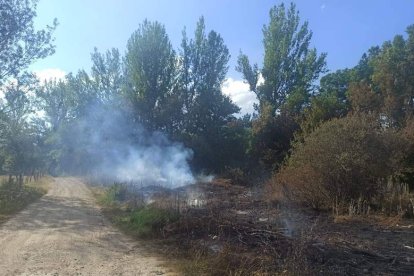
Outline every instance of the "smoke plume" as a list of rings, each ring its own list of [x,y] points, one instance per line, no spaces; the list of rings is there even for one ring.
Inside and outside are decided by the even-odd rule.
[[[72,135],[75,139],[70,143],[75,143],[74,148],[81,148],[88,162],[82,163],[82,173],[108,183],[116,181],[133,183],[142,186],[158,185],[169,188],[174,188],[193,183],[194,179],[188,162],[192,159],[192,151],[181,144],[170,141],[165,134],[158,131],[150,132],[141,125],[135,122],[130,114],[102,104],[96,104],[88,107],[81,120],[77,120],[72,127]]]

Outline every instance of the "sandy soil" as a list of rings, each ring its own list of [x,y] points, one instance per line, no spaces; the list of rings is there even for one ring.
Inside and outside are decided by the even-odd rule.
[[[133,240],[124,235],[110,225],[104,218],[95,204],[91,194],[87,187],[78,180],[71,178],[57,178],[53,184],[48,194],[12,219],[0,226],[0,275],[175,275],[172,271],[164,266],[161,259],[148,251],[143,244]]]

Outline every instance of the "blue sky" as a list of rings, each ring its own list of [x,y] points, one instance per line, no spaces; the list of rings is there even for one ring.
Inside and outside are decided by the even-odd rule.
[[[53,75],[57,72],[73,72],[82,69],[90,70],[90,54],[96,46],[101,52],[116,46],[123,53],[128,39],[131,34],[145,18],[159,21],[165,25],[173,45],[178,48],[181,40],[183,27],[185,26],[190,37],[199,17],[204,14],[207,29],[213,29],[221,34],[232,55],[225,92],[230,95],[246,112],[251,111],[250,106],[255,97],[248,94],[247,87],[240,82],[241,76],[234,69],[240,49],[249,56],[253,62],[261,63],[263,59],[262,34],[262,26],[268,22],[269,9],[283,1],[257,0],[211,0],[207,1],[195,0],[83,0],[39,0],[35,25],[40,28],[52,22],[54,18],[58,19],[59,25],[55,33],[57,50],[54,55],[32,65],[31,69]],[[407,26],[414,23],[414,1],[406,0],[300,0],[295,2],[303,20],[308,20],[310,28],[313,32],[313,44],[319,52],[327,52],[328,69],[333,70],[354,66],[365,51],[371,46],[380,45],[386,40],[392,39],[394,35],[404,33]]]

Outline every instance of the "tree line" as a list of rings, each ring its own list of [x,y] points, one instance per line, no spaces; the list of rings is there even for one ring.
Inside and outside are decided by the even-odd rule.
[[[0,27],[0,75],[1,89],[4,94],[0,109],[0,163],[2,173],[13,175],[28,174],[37,171],[59,174],[86,174],[91,165],[100,155],[86,150],[97,128],[105,129],[105,117],[100,113],[111,113],[127,126],[128,131],[110,129],[107,134],[108,140],[127,140],[133,143],[146,133],[160,132],[175,142],[182,143],[193,151],[191,166],[194,171],[221,174],[241,181],[271,177],[287,195],[315,206],[333,203],[324,199],[341,197],[348,201],[363,196],[369,198],[391,180],[413,184],[413,126],[412,119],[414,104],[414,26],[408,26],[406,37],[398,35],[392,40],[368,50],[355,67],[327,73],[326,55],[311,47],[312,32],[307,21],[302,21],[294,4],[274,6],[269,13],[269,22],[262,28],[264,57],[261,64],[251,64],[247,55],[239,53],[236,68],[257,97],[254,115],[236,116],[240,109],[221,89],[228,70],[230,54],[223,38],[215,30],[207,31],[203,16],[196,24],[195,32],[189,37],[184,28],[180,47],[176,49],[172,46],[165,28],[161,23],[145,20],[129,38],[124,55],[116,48],[101,54],[97,49],[91,54],[92,66],[89,72],[82,70],[67,75],[64,79],[40,83],[32,74],[25,72],[29,64],[54,52],[53,37],[56,22],[44,30],[34,31],[35,1],[1,1],[2,9],[9,11],[2,14],[2,22],[11,22]],[[323,199],[308,196],[317,192],[324,194]]]

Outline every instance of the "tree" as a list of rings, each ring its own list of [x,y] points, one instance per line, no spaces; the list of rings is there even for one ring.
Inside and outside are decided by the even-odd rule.
[[[250,152],[254,158],[267,169],[276,169],[290,148],[290,144],[298,127],[297,120],[308,105],[314,89],[314,83],[321,73],[325,72],[326,61],[325,63],[326,53],[318,55],[315,48],[310,48],[312,33],[308,28],[308,22],[300,23],[300,17],[293,2],[287,9],[283,3],[274,7],[269,11],[270,20],[269,24],[263,27],[264,62],[261,69],[257,64],[251,65],[248,57],[244,53],[239,54],[236,70],[242,73],[244,80],[248,83],[251,90],[256,94],[259,104],[255,109],[260,113],[253,125],[252,138]]]
[[[113,103],[120,100],[121,92],[122,87],[124,83],[124,80],[122,72],[122,67],[121,58],[118,49],[114,48],[104,54],[98,52],[96,48],[95,49],[91,56],[92,62],[93,64],[91,72],[91,76],[93,80],[95,89],[98,97],[101,103]]]
[[[176,60],[175,59],[175,53],[170,42],[164,26],[157,22],[152,22],[145,20],[140,26],[138,30],[133,33],[128,41],[127,50],[124,61],[125,71],[125,94],[130,102],[135,113],[138,121],[151,130],[159,130],[163,128],[164,124],[161,120],[160,115],[160,111],[166,99],[172,90],[174,82]]]
[[[36,31],[34,27],[33,20],[36,15],[35,9],[36,9],[37,0],[0,0],[0,23],[0,84],[2,84],[9,78],[15,78],[32,63],[36,60],[50,55],[54,53],[54,48],[52,34],[57,25],[56,18],[51,26],[47,26],[45,30]]]
[[[194,150],[194,162],[197,168],[203,168],[209,170],[217,171],[223,169],[223,160],[220,160],[217,154],[223,144],[230,144],[225,141],[236,137],[227,136],[228,132],[223,130],[234,118],[232,115],[240,110],[231,100],[229,97],[223,94],[221,88],[226,76],[230,55],[228,49],[220,35],[212,30],[206,35],[204,19],[202,16],[197,24],[193,40],[188,40],[185,31],[183,33],[183,38],[181,46],[181,52],[179,72],[179,85],[176,91],[183,105],[181,109],[183,113],[183,123],[178,135],[184,140],[186,144]],[[227,160],[232,156],[226,156]]]
[[[72,91],[68,87],[67,83],[61,80],[57,81],[53,80],[48,82],[47,82],[41,87],[36,92],[37,97],[39,102],[39,108],[45,112],[46,118],[49,123],[50,123],[52,131],[57,131],[64,123],[68,121],[71,115],[73,116],[73,109],[75,98]]]
[[[263,27],[263,42],[265,54],[264,55],[263,67],[259,71],[257,65],[250,66],[248,57],[244,54],[240,54],[238,60],[238,66],[235,68],[242,73],[244,78],[249,84],[252,91],[256,93],[260,105],[259,110],[266,103],[272,108],[272,114],[276,115],[282,108],[287,107],[294,112],[300,111],[304,106],[308,99],[313,87],[313,82],[318,79],[319,75],[325,71],[325,62],[326,54],[324,53],[318,56],[317,52],[315,48],[309,49],[312,36],[312,32],[308,30],[308,22],[306,21],[300,25],[300,20],[299,15],[293,2],[287,10],[284,4],[273,7],[270,11],[270,20],[269,24]],[[263,79],[263,83],[258,84],[259,74]]]
[[[0,85],[0,89],[4,96],[5,101],[0,106],[0,159],[3,171],[11,175],[21,175],[39,167],[42,162],[39,154],[40,138],[36,133],[31,123],[34,106],[29,96],[29,92],[33,93],[38,85],[34,76],[24,71],[30,64],[53,53],[54,49],[52,34],[57,24],[56,20],[44,30],[35,30],[33,23],[37,1],[33,0],[18,1],[14,0],[0,0]]]
[[[330,73],[322,77],[320,81],[320,85],[318,93],[311,98],[309,106],[304,110],[303,117],[300,124],[302,135],[311,132],[323,122],[335,118],[339,118],[345,116],[348,112],[350,108],[350,104],[347,93],[355,71],[354,69],[345,69],[343,70],[337,70],[336,72]]]
[[[290,145],[298,126],[293,117],[289,116],[285,113],[282,113],[274,118],[273,113],[273,108],[268,104],[264,104],[258,118],[252,122],[252,132],[249,151],[251,159],[255,160],[259,160],[261,166],[267,171],[273,171],[278,169],[288,152]]]
[[[36,88],[37,82],[33,75],[25,75],[25,78],[21,77],[15,82],[3,87],[5,91],[5,102],[3,107],[2,126],[5,127],[0,130],[0,135],[2,138],[0,142],[0,153],[2,156],[2,171],[10,175],[19,176],[19,180],[22,181],[22,174],[32,174],[35,169],[39,169],[43,160],[40,155],[39,143],[40,143],[39,137],[32,126],[30,116],[34,113],[34,108],[28,94]]]
[[[383,101],[383,105],[381,111],[382,115],[386,116],[389,125],[397,127],[403,127],[406,119],[414,114],[414,79],[412,76],[412,71],[414,68],[414,59],[412,58],[414,54],[414,27],[410,26],[407,30],[409,40],[405,40],[401,35],[396,35],[392,42],[385,42],[381,49],[381,51],[373,62],[374,70],[372,77],[373,83],[375,84],[374,88],[382,95]]]

